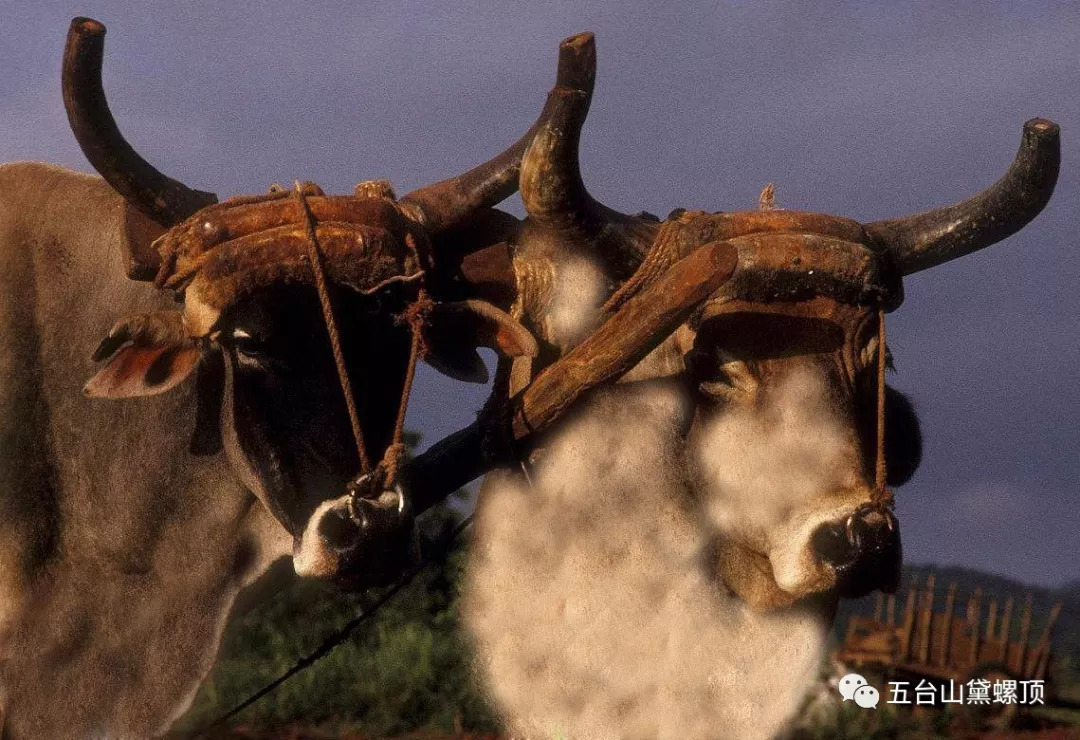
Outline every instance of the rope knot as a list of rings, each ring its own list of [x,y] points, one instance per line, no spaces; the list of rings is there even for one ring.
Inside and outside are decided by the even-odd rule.
[[[384,458],[379,467],[384,471],[384,486],[388,488],[391,487],[397,483],[401,467],[405,460],[407,449],[405,444],[400,441],[395,441],[388,446],[384,454]]]
[[[873,503],[883,508],[893,509],[895,505],[895,500],[893,492],[888,489],[881,489],[874,492],[872,499]]]
[[[436,304],[422,288],[416,298],[396,318],[397,323],[409,326],[412,333],[417,357],[422,358],[427,356],[429,349],[423,335],[423,331]]]
[[[435,305],[434,301],[430,297],[425,290],[421,289],[418,294],[415,300],[410,303],[401,313],[398,318],[400,323],[406,324],[412,328],[414,332],[418,332],[422,330]]]

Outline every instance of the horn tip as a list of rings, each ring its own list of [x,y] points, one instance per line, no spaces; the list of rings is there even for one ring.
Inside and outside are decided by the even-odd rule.
[[[591,94],[595,79],[596,63],[595,38],[592,32],[582,32],[566,39],[560,43],[556,87],[583,91]]]
[[[1047,119],[1037,117],[1029,120],[1025,123],[1025,129],[1027,129],[1039,132],[1048,132],[1059,131],[1060,127],[1053,122]]]
[[[79,16],[72,19],[70,30],[74,33],[91,36],[100,36],[106,34],[106,28],[104,24],[92,18]]]
[[[1040,141],[1049,142],[1057,139],[1060,134],[1060,126],[1052,121],[1041,118],[1034,118],[1027,121],[1024,125],[1024,130],[1025,138],[1034,138]]]
[[[595,36],[593,32],[585,31],[571,36],[562,41],[560,45],[560,49],[579,49],[593,45],[595,42]]]

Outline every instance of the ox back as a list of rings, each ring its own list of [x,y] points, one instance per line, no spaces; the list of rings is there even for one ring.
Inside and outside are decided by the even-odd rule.
[[[101,179],[43,164],[21,163],[0,167],[0,615],[0,687],[5,737],[147,736],[161,731],[186,708],[213,660],[229,609],[238,591],[289,550],[292,542],[266,509],[233,479],[223,456],[198,457],[188,452],[195,415],[194,384],[151,398],[104,402],[84,398],[81,387],[96,370],[90,355],[115,318],[168,301],[151,287],[124,278],[121,249],[127,228],[153,228]]]

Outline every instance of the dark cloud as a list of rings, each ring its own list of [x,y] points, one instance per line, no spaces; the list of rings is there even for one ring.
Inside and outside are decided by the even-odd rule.
[[[908,280],[906,305],[889,322],[900,387],[910,392],[922,414],[928,450],[923,470],[898,495],[908,559],[965,564],[1044,583],[1080,579],[1080,423],[1080,341],[1080,264],[1078,242],[1080,54],[1080,5],[1050,2],[912,3],[607,3],[161,3],[88,2],[18,3],[5,12],[0,89],[0,160],[39,159],[87,168],[64,124],[59,93],[59,55],[70,17],[88,14],[109,24],[105,80],[121,126],[145,154],[172,175],[223,194],[259,191],[271,182],[310,177],[339,192],[361,179],[388,177],[402,190],[460,171],[500,150],[528,126],[551,83],[557,42],[577,30],[597,31],[600,59],[598,90],[584,140],[583,165],[595,194],[617,207],[665,213],[674,205],[729,210],[751,207],[765,182],[776,181],[778,204],[871,220],[951,202],[992,183],[1011,161],[1024,120],[1039,114],[1063,124],[1064,162],[1056,199],[1033,225],[1001,246]],[[410,420],[432,440],[465,422],[482,401],[483,390],[449,383],[425,371]]]

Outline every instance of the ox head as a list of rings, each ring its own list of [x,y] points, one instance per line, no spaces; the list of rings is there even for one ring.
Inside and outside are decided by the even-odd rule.
[[[350,197],[328,197],[312,184],[217,203],[214,195],[194,190],[158,172],[135,152],[118,131],[102,93],[100,76],[105,28],[98,22],[80,18],[73,20],[64,60],[64,100],[75,135],[94,168],[142,214],[130,234],[128,274],[135,279],[156,278],[157,287],[174,291],[181,309],[119,319],[93,355],[106,364],[85,386],[90,397],[119,398],[161,393],[195,377],[199,419],[191,450],[199,455],[224,451],[241,482],[261,500],[298,544],[297,570],[306,575],[323,575],[359,585],[381,578],[379,558],[365,558],[363,529],[381,515],[401,514],[402,499],[369,501],[372,510],[347,518],[323,518],[314,532],[304,532],[313,512],[326,500],[339,497],[359,470],[365,451],[374,465],[400,431],[399,415],[415,346],[405,309],[416,305],[422,285],[426,299],[421,347],[429,363],[457,378],[483,382],[487,373],[474,348],[483,345],[511,355],[534,354],[536,342],[498,306],[498,280],[468,280],[455,234],[463,224],[498,217],[488,209],[515,190],[520,158],[531,132],[500,156],[462,175],[415,191],[398,201],[387,183],[362,183]],[[318,240],[334,321],[327,319],[315,288],[309,242]],[[346,377],[340,376],[327,325],[335,323]],[[359,435],[347,409],[342,386],[352,386]],[[391,555],[403,555],[409,546],[409,536],[394,538]]]
[[[770,209],[738,213],[675,212],[666,220],[621,214],[591,198],[580,177],[577,148],[592,89],[592,74],[549,100],[548,114],[524,157],[519,188],[529,217],[518,256],[519,271],[527,277],[518,306],[524,322],[542,339],[541,356],[562,351],[588,329],[565,318],[599,315],[699,245],[723,240],[739,251],[736,273],[662,347],[626,377],[627,381],[669,376],[683,379],[687,392],[685,470],[704,520],[715,538],[715,570],[729,588],[755,607],[775,609],[809,597],[826,601],[898,586],[901,539],[889,488],[906,482],[919,464],[921,443],[917,419],[909,401],[884,383],[884,369],[892,364],[884,343],[884,314],[901,305],[903,277],[988,246],[1015,232],[1038,214],[1051,194],[1059,168],[1058,126],[1040,119],[1027,122],[1017,158],[1004,177],[983,193],[953,205],[907,217],[867,224],[830,216]],[[578,38],[582,55],[592,58],[592,39]]]

